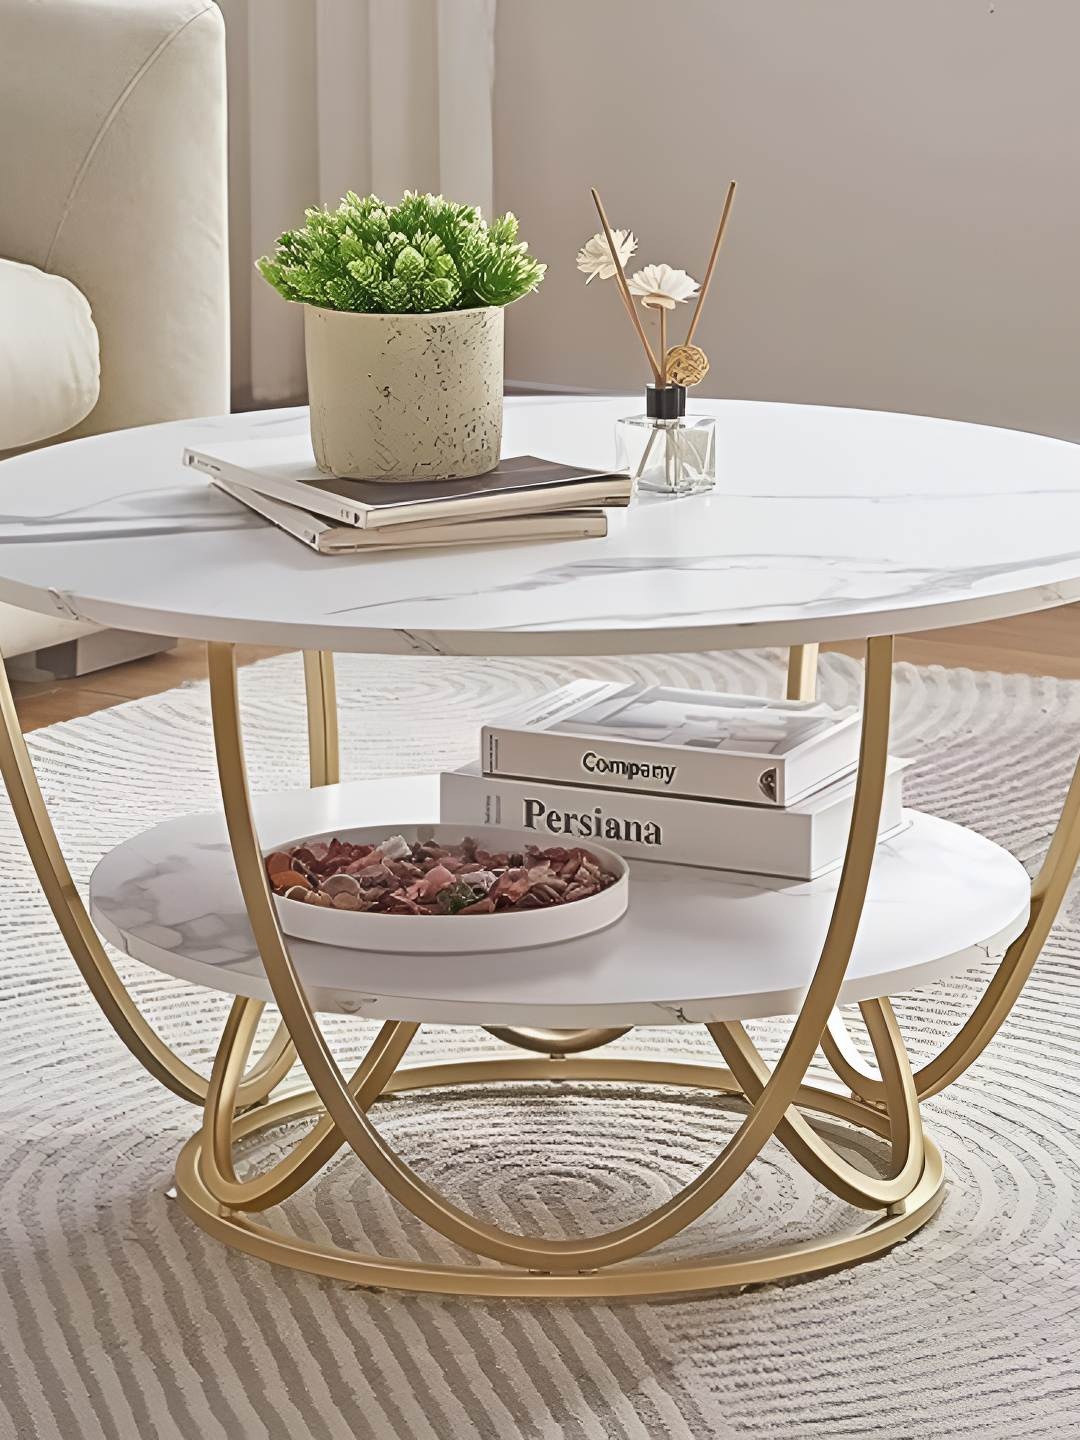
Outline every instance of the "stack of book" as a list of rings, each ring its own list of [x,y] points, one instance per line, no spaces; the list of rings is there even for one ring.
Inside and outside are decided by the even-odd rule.
[[[495,470],[470,480],[391,482],[337,478],[321,472],[315,464],[309,438],[304,435],[223,442],[211,448],[184,450],[184,464],[205,473],[216,486],[320,553],[338,555],[365,551],[479,544],[517,540],[566,539],[604,536],[607,531],[606,507],[628,505],[632,486],[628,476],[569,466],[531,456],[505,458]]]
[[[783,701],[616,682],[581,680],[539,699],[502,724],[482,729],[480,763],[441,776],[443,821],[504,826],[535,832],[539,845],[573,844],[594,839],[627,856],[801,880],[813,879],[843,862],[853,805],[860,733],[858,711],[833,709],[820,702]],[[890,757],[878,836],[887,839],[903,829],[902,775],[906,762]]]

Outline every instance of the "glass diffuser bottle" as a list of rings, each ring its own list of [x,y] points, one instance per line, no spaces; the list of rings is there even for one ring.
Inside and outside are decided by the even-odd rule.
[[[686,416],[686,388],[700,383],[709,371],[709,359],[693,341],[720,251],[736,191],[735,181],[729,183],[702,284],[685,271],[666,264],[647,264],[627,278],[626,267],[637,247],[637,239],[630,229],[612,229],[597,189],[590,190],[603,229],[579,250],[576,261],[588,284],[595,280],[615,279],[625,309],[647,358],[655,382],[646,387],[645,413],[620,419],[616,424],[617,467],[629,475],[638,491],[671,496],[686,496],[713,489],[716,481],[716,422],[712,416]],[[696,301],[683,342],[668,347],[668,315],[696,295]],[[638,307],[656,320],[658,351],[653,350]]]
[[[645,413],[623,418],[616,422],[616,468],[629,474],[639,491],[670,495],[688,495],[710,490],[715,486],[716,471],[715,419],[708,415],[685,417],[686,387],[680,384],[650,385],[646,389]]]

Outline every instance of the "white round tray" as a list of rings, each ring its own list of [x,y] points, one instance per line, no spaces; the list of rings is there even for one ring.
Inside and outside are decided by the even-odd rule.
[[[275,895],[274,900],[283,931],[292,937],[367,951],[425,954],[460,954],[532,948],[572,940],[599,931],[619,920],[628,908],[629,868],[626,861],[609,849],[589,842],[584,846],[608,872],[618,877],[615,883],[594,896],[564,905],[533,910],[470,916],[404,916],[323,908]],[[535,835],[494,827],[457,825],[385,825],[330,830],[273,847],[285,851],[293,845],[336,837],[349,842],[375,844],[397,833],[408,841],[433,839],[445,843],[458,843],[466,833],[476,838],[481,848],[491,851],[521,851],[537,842]]]

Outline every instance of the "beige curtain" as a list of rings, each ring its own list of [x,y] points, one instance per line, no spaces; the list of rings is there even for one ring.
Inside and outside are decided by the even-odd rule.
[[[253,269],[253,259],[269,250],[280,231],[298,222],[306,205],[335,203],[347,189],[397,198],[405,188],[439,191],[490,210],[492,187],[492,102],[496,0],[219,0],[227,25],[230,141],[230,203],[234,408],[284,403],[304,398],[302,315],[268,288]]]

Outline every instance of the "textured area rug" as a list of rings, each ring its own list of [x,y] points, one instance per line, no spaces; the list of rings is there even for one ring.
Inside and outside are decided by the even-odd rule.
[[[301,1440],[610,1437],[1059,1437],[1080,1432],[1078,1197],[1080,1193],[1080,932],[1075,895],[1006,1029],[973,1069],[926,1110],[952,1177],[943,1210],[906,1244],[865,1265],[814,1280],[666,1303],[525,1305],[375,1294],[279,1271],[221,1248],[198,1231],[166,1197],[175,1155],[198,1116],[143,1074],[99,1015],[54,929],[5,804],[0,811],[3,904],[0,908],[0,1437],[129,1440]],[[385,1133],[422,1172],[476,1212],[547,1233],[614,1226],[659,1203],[716,1153],[739,1116],[714,1101],[659,1092],[521,1087],[388,1101],[376,1111]],[[1044,850],[1080,739],[1080,684],[898,665],[894,751],[920,759],[908,778],[911,803],[979,828],[1034,867]],[[776,654],[587,663],[340,658],[344,770],[349,777],[436,769],[471,757],[479,724],[574,673],[644,676],[776,694],[781,671]],[[164,816],[216,805],[206,687],[194,686],[37,732],[31,749],[79,885],[104,849]],[[825,1196],[772,1144],[719,1208],[671,1244],[675,1252],[849,1225],[853,1212]],[[308,1234],[435,1258],[459,1258],[374,1189],[355,1161],[347,1160],[269,1219]],[[244,671],[242,689],[254,786],[279,789],[306,782],[300,661],[288,656]],[[122,971],[153,1020],[185,1056],[207,1069],[227,1001],[121,960]],[[927,1057],[966,1016],[987,975],[975,970],[898,1006],[914,1057]],[[716,1058],[703,1037],[654,1028],[618,1042],[625,1051]],[[420,1035],[410,1059],[498,1048],[477,1031],[434,1029]],[[822,689],[835,702],[857,697],[860,667],[842,657],[827,658]],[[329,1029],[343,1059],[360,1051],[374,1027],[337,1018]],[[254,1164],[284,1150],[296,1134],[267,1136],[247,1158]],[[783,1025],[754,1027],[766,1050],[782,1042]]]

